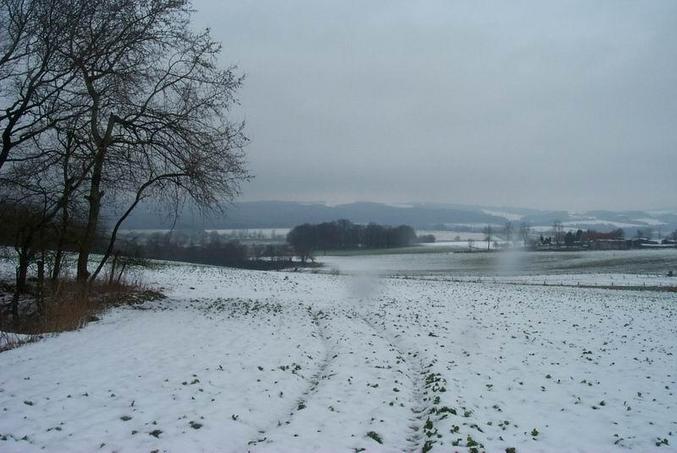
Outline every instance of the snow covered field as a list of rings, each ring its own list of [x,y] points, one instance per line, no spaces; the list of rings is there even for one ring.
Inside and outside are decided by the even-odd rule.
[[[677,287],[677,279],[661,275],[641,274],[605,274],[591,273],[589,274],[558,274],[503,276],[441,276],[437,275],[425,276],[416,276],[415,279],[422,279],[461,282],[488,283],[522,284],[527,285],[584,286],[606,287],[613,288],[629,288],[634,289],[655,288],[664,289]]]
[[[367,272],[385,276],[400,275],[434,275],[476,277],[561,275],[620,274],[653,277],[665,277],[668,271],[677,272],[677,249],[659,250],[583,251],[525,252],[521,251],[494,253],[456,253],[452,251],[445,253],[389,254],[351,256],[321,256],[317,258],[330,269],[337,269],[345,273],[362,273]]]
[[[118,308],[78,332],[63,333],[0,354],[0,451],[308,451],[417,451],[465,451],[482,446],[490,452],[513,447],[520,451],[663,451],[677,448],[677,414],[677,297],[674,293],[512,285],[378,277],[357,270],[352,276],[253,272],[203,266],[171,264],[145,272],[144,280],[163,290],[170,298],[134,308]]]

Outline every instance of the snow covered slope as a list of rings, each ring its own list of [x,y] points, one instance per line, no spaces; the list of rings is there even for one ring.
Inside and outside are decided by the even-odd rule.
[[[343,276],[256,272],[188,265],[169,265],[145,274],[144,279],[164,289],[169,299],[135,308],[118,308],[80,331],[62,334],[0,354],[0,451],[315,451],[421,451],[464,451],[481,445],[492,452],[514,447],[519,451],[620,451],[630,447],[640,452],[676,448],[677,412],[675,351],[677,340],[677,296],[663,293],[377,278],[366,275]]]

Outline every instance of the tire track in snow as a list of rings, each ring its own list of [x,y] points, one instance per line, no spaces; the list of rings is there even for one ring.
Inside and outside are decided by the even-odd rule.
[[[325,329],[321,324],[321,320],[326,319],[329,315],[320,310],[311,314],[313,321],[317,329],[317,333],[320,338],[325,350],[325,354],[316,371],[310,378],[310,384],[297,401],[298,402],[297,409],[289,414],[291,419],[299,409],[298,408],[300,404],[305,404],[311,396],[317,393],[319,386],[325,379],[329,377],[326,372],[329,366],[335,358],[336,356],[331,353],[328,340],[326,334]]]
[[[296,403],[292,408],[289,413],[279,419],[276,424],[259,432],[265,437],[249,441],[248,446],[253,447],[261,443],[269,442],[269,438],[268,434],[281,427],[290,424],[298,412],[305,409],[307,403],[318,390],[322,382],[329,377],[327,370],[337,356],[330,351],[329,343],[323,326],[321,321],[327,318],[329,315],[321,310],[313,312],[311,308],[307,307],[309,313],[316,328],[316,333],[319,337],[324,348],[325,353],[316,370],[309,378],[310,382],[307,388],[295,399]]]
[[[425,381],[424,376],[426,372],[426,366],[422,357],[422,353],[416,349],[407,347],[398,339],[399,335],[393,336],[389,334],[384,326],[377,326],[364,315],[360,314],[360,318],[365,324],[371,330],[379,337],[397,351],[397,356],[406,366],[408,373],[402,373],[408,378],[411,395],[410,406],[411,416],[408,421],[406,440],[409,444],[409,451],[421,451],[424,445],[423,430],[424,422],[423,420],[430,409],[431,405],[425,401]],[[385,304],[379,308],[383,310],[390,304]]]

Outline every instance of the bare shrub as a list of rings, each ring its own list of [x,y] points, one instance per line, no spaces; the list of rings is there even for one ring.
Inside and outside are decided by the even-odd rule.
[[[0,331],[9,331],[29,335],[76,330],[93,321],[97,321],[102,313],[114,306],[139,304],[151,300],[163,298],[162,294],[135,282],[129,282],[124,279],[97,282],[90,285],[83,292],[83,287],[74,280],[60,280],[46,286],[41,302],[38,295],[33,295],[34,299],[28,302],[42,305],[42,309],[31,316],[23,317],[19,323],[4,324],[0,319]]]

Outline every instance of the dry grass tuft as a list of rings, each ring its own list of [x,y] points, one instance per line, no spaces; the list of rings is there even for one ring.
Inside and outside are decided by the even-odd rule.
[[[139,304],[148,301],[165,297],[160,293],[152,290],[137,283],[129,283],[124,281],[114,282],[95,282],[86,288],[72,280],[63,280],[46,285],[41,301],[37,296],[33,296],[33,302],[42,307],[35,314],[21,318],[19,323],[5,326],[0,325],[0,331],[7,330],[18,333],[31,335],[76,330],[93,321],[97,321],[101,313],[115,306]]]

